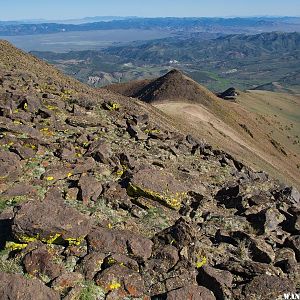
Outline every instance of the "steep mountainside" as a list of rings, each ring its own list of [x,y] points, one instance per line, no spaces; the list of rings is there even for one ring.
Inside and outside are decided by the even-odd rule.
[[[273,180],[264,172],[255,172],[225,152],[214,148],[203,141],[180,131],[170,118],[151,105],[104,90],[95,90],[63,75],[50,66],[14,48],[6,42],[0,42],[0,245],[0,299],[43,299],[168,299],[266,299],[270,296],[277,298],[288,292],[296,292],[300,285],[299,270],[299,213],[300,193],[294,188],[285,186]]]
[[[118,84],[107,86],[110,90],[151,103],[171,117],[186,133],[193,131],[195,136],[205,139],[214,145],[224,149],[258,170],[262,169],[266,170],[275,177],[287,182],[300,186],[299,176],[300,144],[299,140],[300,97],[281,94],[264,94],[252,92],[239,92],[238,103],[229,103],[218,98],[212,93],[176,69],[159,78],[152,80],[139,81],[125,84]],[[290,115],[281,117],[281,112]],[[257,104],[258,111],[254,111]]]

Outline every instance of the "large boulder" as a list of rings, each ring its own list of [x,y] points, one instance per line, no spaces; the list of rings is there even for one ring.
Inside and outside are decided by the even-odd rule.
[[[185,186],[178,180],[174,176],[174,175],[163,170],[156,168],[143,168],[134,173],[131,179],[127,190],[130,196],[143,196],[155,200],[168,207],[177,210],[181,208],[183,200],[187,197],[187,191]]]
[[[168,292],[170,293],[167,293],[167,297],[166,300],[177,300],[181,299],[192,300],[214,300],[216,299],[212,292],[206,288],[201,286],[193,285],[189,285],[184,287]]]
[[[137,297],[142,297],[145,293],[144,281],[139,273],[127,268],[127,267],[116,264],[111,267],[98,274],[95,279],[96,283],[100,286],[107,292],[116,290],[120,289],[121,292],[126,291],[128,296]],[[115,299],[122,299],[121,297]]]
[[[56,243],[67,242],[70,244],[80,244],[80,243],[90,231],[92,225],[90,219],[80,213],[75,209],[68,206],[60,200],[49,201],[48,199],[43,201],[28,201],[15,208],[15,217],[13,221],[12,230],[13,236],[19,241],[23,243],[31,242],[37,240],[48,243]]]
[[[113,230],[105,228],[99,227],[91,232],[87,237],[88,247],[89,252],[98,251],[105,253],[109,253],[130,254],[135,257],[147,260],[151,255],[153,243],[152,241],[148,239],[131,232],[123,230]]]
[[[60,300],[59,294],[55,291],[51,289],[46,286],[40,281],[36,279],[27,279],[21,275],[15,274],[0,273],[0,299],[3,300],[33,300],[31,299],[38,300]]]
[[[233,276],[230,272],[222,270],[219,270],[210,266],[203,266],[203,267],[199,269],[199,274],[197,280],[199,283],[212,291],[218,300],[231,298],[231,293],[230,291],[232,287]]]
[[[278,297],[282,297],[284,293],[291,293],[295,292],[295,288],[294,284],[290,281],[286,279],[280,278],[279,277],[266,275],[265,274],[256,277],[249,283],[244,287],[244,292],[245,299],[249,299],[253,300],[258,299],[264,300],[271,299],[278,299]]]
[[[40,247],[26,254],[23,260],[23,264],[26,272],[27,273],[40,279],[47,282],[61,275],[64,270],[63,264],[59,260],[57,256],[53,253],[53,249],[48,248],[46,247]]]

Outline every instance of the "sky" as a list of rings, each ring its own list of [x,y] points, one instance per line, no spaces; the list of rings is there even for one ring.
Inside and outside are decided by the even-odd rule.
[[[151,17],[169,16],[180,17],[189,17],[193,16],[200,17],[217,17],[222,16],[226,17],[235,16],[300,16],[300,0],[0,0],[0,20],[48,19],[49,20],[70,19],[97,16],[128,16]]]

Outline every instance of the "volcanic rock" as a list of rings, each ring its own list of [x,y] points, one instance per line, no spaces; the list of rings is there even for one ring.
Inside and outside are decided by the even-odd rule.
[[[20,205],[16,210],[15,217],[13,221],[12,230],[14,237],[21,242],[28,242],[34,240],[39,240],[47,242],[59,242],[62,240],[69,243],[78,243],[83,240],[90,230],[91,228],[91,221],[86,217],[74,209],[57,200],[58,201],[29,201]]]
[[[0,273],[0,300],[9,300],[13,299],[16,300],[33,300],[31,299],[40,300],[59,300],[60,298],[59,294],[55,291],[42,284],[42,282],[36,279],[25,279],[22,275],[14,274]]]
[[[291,293],[295,292],[295,287],[291,281],[273,276],[265,275],[261,275],[256,277],[248,284],[244,287],[243,294],[245,297],[245,299],[257,299],[259,296],[261,300],[266,300],[272,298],[276,298],[283,295],[285,293]]]
[[[91,232],[87,237],[88,246],[89,252],[96,251],[100,251],[104,253],[130,254],[136,257],[146,260],[151,256],[152,245],[152,241],[148,239],[135,234],[128,231],[114,230],[98,227]]]
[[[214,300],[216,299],[211,291],[205,288],[205,287],[194,285],[188,285],[188,286],[175,290],[172,291],[167,294],[167,300],[187,299],[200,300]]]

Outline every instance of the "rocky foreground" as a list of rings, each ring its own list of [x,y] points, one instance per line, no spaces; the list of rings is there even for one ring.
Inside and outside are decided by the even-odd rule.
[[[149,105],[105,91],[96,91],[62,75],[58,71],[34,58],[15,49],[6,42],[0,42],[0,248],[0,299],[67,299],[206,299],[282,299],[284,293],[298,292],[300,287],[300,194],[295,188],[284,186],[268,177],[264,172],[255,172],[224,152],[192,137],[183,135],[167,122],[165,116]]]

